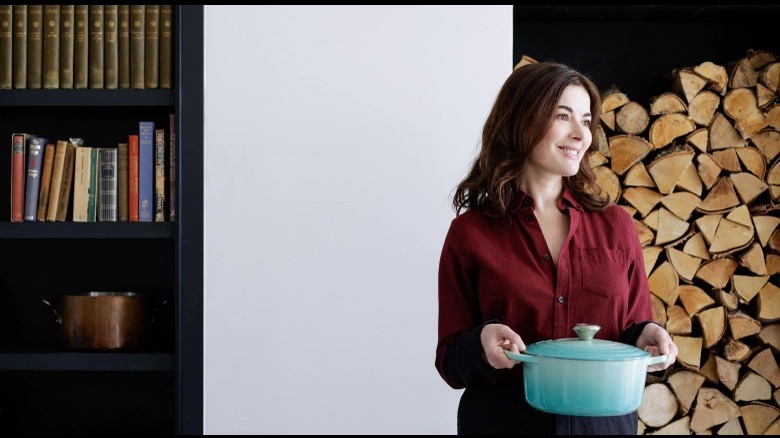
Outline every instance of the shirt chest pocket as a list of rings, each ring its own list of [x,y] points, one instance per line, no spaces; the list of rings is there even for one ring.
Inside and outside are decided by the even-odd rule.
[[[624,295],[628,295],[628,288],[627,261],[624,252],[618,249],[594,248],[579,248],[579,257],[582,288],[593,293],[606,297]]]

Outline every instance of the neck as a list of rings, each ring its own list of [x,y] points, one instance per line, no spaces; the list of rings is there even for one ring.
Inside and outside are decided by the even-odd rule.
[[[559,176],[549,178],[536,178],[526,177],[522,178],[519,184],[519,188],[532,197],[534,201],[535,209],[540,210],[546,210],[552,208],[557,209],[557,205],[563,191],[563,179]]]

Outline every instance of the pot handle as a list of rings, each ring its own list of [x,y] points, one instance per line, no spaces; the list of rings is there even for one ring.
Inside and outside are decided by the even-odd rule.
[[[50,302],[43,298],[41,298],[42,302],[51,308],[54,313],[56,318],[56,322],[59,324],[62,324],[62,320],[56,309]]]
[[[657,364],[665,362],[667,358],[667,355],[661,355],[657,356],[653,356],[648,359],[648,366]]]
[[[505,355],[512,360],[529,363],[534,363],[534,364],[538,362],[538,357],[531,355],[519,353],[515,353],[508,350],[504,350]]]

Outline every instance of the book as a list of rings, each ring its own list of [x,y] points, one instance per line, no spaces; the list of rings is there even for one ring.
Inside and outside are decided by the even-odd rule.
[[[176,137],[175,114],[171,113],[169,116],[169,191],[169,221],[174,222],[176,219],[176,162]]]
[[[106,89],[118,89],[118,72],[119,68],[118,63],[118,5],[110,5],[106,4],[104,8],[104,68],[105,72],[104,77]]]
[[[62,173],[62,180],[60,188],[60,193],[58,206],[56,214],[56,221],[61,222],[66,221],[67,213],[69,208],[72,189],[72,184],[74,169],[76,144],[69,142],[66,145],[66,149],[64,163]]]
[[[173,5],[160,5],[160,23],[159,66],[159,87],[162,89],[171,89],[173,80]]]
[[[55,89],[59,88],[59,61],[60,49],[59,45],[60,17],[60,5],[43,5],[43,43],[42,41],[43,51],[42,70],[43,78],[42,80],[44,89]]]
[[[13,37],[12,30],[13,14],[12,5],[0,5],[0,89],[11,89],[13,84],[12,80],[13,56],[12,41]]]
[[[94,215],[90,216],[90,197],[94,198],[96,188],[91,184],[94,180],[95,167],[91,156],[93,148],[88,146],[77,146],[75,150],[75,155],[73,185],[73,197],[72,220],[75,222],[95,222]],[[94,214],[94,207],[92,211]]]
[[[55,153],[55,143],[47,143],[45,148],[41,182],[38,200],[37,221],[42,222],[46,221],[46,217],[49,199],[49,191],[51,183],[52,172]]]
[[[99,181],[99,202],[98,221],[117,221],[117,150],[113,148],[98,148],[98,155]]]
[[[13,84],[15,89],[25,89],[27,86],[27,5],[13,5],[13,29],[12,46],[13,68]]]
[[[165,177],[166,171],[165,150],[167,146],[165,139],[165,130],[158,127],[155,131],[155,174],[154,197],[154,222],[165,222],[166,193],[166,179]]]
[[[139,216],[139,222],[150,222],[154,221],[154,197],[155,175],[155,123],[151,121],[141,121],[139,124],[139,149],[138,172],[139,173],[138,184],[139,202],[138,200]]]
[[[139,222],[139,193],[138,189],[139,171],[138,163],[139,157],[139,136],[135,134],[128,135],[128,222]]]
[[[60,71],[60,89],[74,89],[74,83],[74,24],[75,14],[74,5],[60,5],[60,61],[59,65]]]
[[[129,8],[130,14],[130,87],[133,89],[143,89],[145,85],[145,69],[144,65],[145,57],[145,6],[131,4]]]
[[[88,47],[89,69],[89,88],[94,89],[102,89],[105,87],[104,76],[104,49],[105,45],[104,40],[104,5],[94,5],[89,5],[89,43]]]
[[[128,222],[128,142],[120,142],[117,146],[117,220],[121,222]]]
[[[12,133],[11,164],[11,222],[23,222],[23,216],[26,175],[26,164],[28,143],[35,135],[27,133]]]
[[[84,89],[88,88],[89,63],[88,58],[89,27],[88,20],[88,5],[74,5],[74,41],[73,60],[74,88],[79,89]]]
[[[118,5],[118,10],[117,14],[118,18],[118,87],[121,89],[130,89],[130,24],[129,5],[124,5]]]
[[[63,172],[65,164],[65,158],[68,142],[65,140],[57,140],[53,164],[49,194],[49,201],[46,215],[46,219],[48,222],[52,222],[56,221],[57,211],[59,206]]]
[[[159,69],[160,29],[159,25],[160,13],[160,5],[145,5],[145,89],[155,89],[159,88]]]
[[[37,217],[38,199],[41,182],[41,174],[45,149],[47,142],[46,138],[36,136],[31,138],[29,143],[27,159],[27,168],[24,203],[24,221],[36,221]]]
[[[42,42],[43,35],[42,31],[43,27],[43,5],[28,5],[27,10],[28,23],[27,42],[27,89],[42,89]]]

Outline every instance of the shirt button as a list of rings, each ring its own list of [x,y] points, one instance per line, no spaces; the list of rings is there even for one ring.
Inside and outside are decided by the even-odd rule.
[[[544,256],[543,257],[545,261],[549,261],[550,260],[550,256],[548,254],[544,254]]]
[[[531,204],[531,201],[528,199],[524,199],[522,204],[525,206],[527,206]]]
[[[533,216],[531,215],[527,215],[529,216],[526,216],[525,220],[527,221],[531,221],[533,220]]]
[[[561,303],[564,303],[565,300],[563,296],[559,296],[558,300],[560,304]]]

